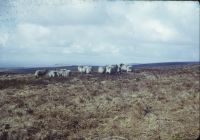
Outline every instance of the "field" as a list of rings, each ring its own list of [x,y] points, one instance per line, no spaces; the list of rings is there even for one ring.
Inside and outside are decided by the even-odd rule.
[[[193,65],[175,66],[138,69],[131,73],[124,73],[120,75],[102,75],[95,73],[87,75],[82,75],[74,72],[71,77],[65,79],[61,78],[49,79],[44,77],[37,79],[32,73],[23,74],[1,73],[0,78],[0,140],[61,140],[65,139],[74,140],[112,140],[116,139],[127,140],[195,140],[199,135],[200,128],[199,123],[200,116],[199,115],[199,94],[200,90],[199,83],[199,74],[200,65]]]

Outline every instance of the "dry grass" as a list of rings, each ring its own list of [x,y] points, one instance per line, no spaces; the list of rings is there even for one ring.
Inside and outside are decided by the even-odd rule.
[[[133,73],[118,75],[102,75],[96,74],[86,75],[82,75],[75,73],[70,77],[66,79],[49,79],[47,78],[35,79],[32,74],[1,74],[0,79],[0,140],[23,140],[27,139],[32,140],[53,140],[66,139],[81,140],[120,139],[121,138],[133,140],[158,140],[162,139],[179,140],[189,140],[196,139],[199,135],[199,90],[199,65],[189,65],[182,67],[176,67],[153,69],[143,69]]]

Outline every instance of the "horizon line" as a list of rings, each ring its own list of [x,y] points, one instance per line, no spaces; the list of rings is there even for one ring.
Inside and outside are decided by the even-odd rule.
[[[38,68],[53,67],[64,67],[75,66],[84,65],[99,66],[105,66],[106,64],[105,65],[99,64],[101,65],[95,64],[63,64],[59,65],[57,64],[53,64],[55,65],[50,65],[46,66],[48,65],[44,66],[46,65],[42,66],[2,66],[2,67],[0,66],[1,69],[6,68],[4,69],[8,68],[12,68],[10,69],[15,68]],[[125,63],[123,64],[136,65],[144,65],[148,64],[146,65],[151,64],[160,64],[175,63],[200,63],[200,59],[199,61],[175,61],[161,62],[157,62],[141,63]],[[114,64],[116,64],[115,62]]]

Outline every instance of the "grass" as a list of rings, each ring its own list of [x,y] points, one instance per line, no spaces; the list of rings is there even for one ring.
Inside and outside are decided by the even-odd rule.
[[[27,139],[34,140],[73,139],[71,140],[110,139],[133,139],[138,140],[142,139],[155,140],[163,139],[178,140],[195,140],[199,135],[199,108],[199,69],[200,65],[188,65],[177,67],[169,67],[153,69],[146,69],[136,70],[138,72],[119,75],[102,75],[95,73],[88,75],[81,75],[73,72],[72,76],[66,79],[62,78],[51,79],[43,78],[36,79],[33,74],[1,74],[0,79],[0,140],[6,140]]]

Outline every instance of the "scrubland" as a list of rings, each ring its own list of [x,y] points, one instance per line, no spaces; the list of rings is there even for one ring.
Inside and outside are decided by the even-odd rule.
[[[58,78],[50,79],[45,77],[36,79],[33,74],[10,74],[2,73],[0,76],[0,139],[3,140],[84,140],[107,140],[111,139],[134,140],[195,140],[199,135],[200,128],[199,124],[200,118],[199,113],[200,109],[199,104],[199,94],[200,90],[199,83],[199,65],[187,65],[177,67],[173,66],[169,67],[142,69],[138,69],[131,73],[124,73],[120,75],[104,75],[95,73],[84,75],[74,72],[69,78]]]

